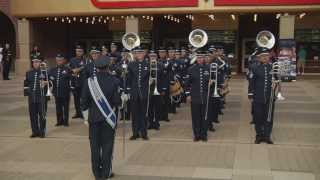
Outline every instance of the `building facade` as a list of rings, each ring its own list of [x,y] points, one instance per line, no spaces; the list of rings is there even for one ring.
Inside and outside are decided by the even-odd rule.
[[[138,32],[141,37],[143,43],[155,49],[161,45],[185,46],[188,42],[188,35],[193,29],[198,28],[205,29],[209,37],[209,44],[216,43],[223,43],[227,52],[235,55],[233,71],[239,73],[245,71],[247,58],[254,48],[255,36],[260,30],[269,30],[279,39],[295,39],[298,49],[302,44],[307,50],[307,72],[320,72],[320,64],[317,60],[320,52],[320,0],[307,0],[303,1],[293,0],[267,0],[263,1],[249,0],[130,0],[115,1],[111,0],[70,0],[66,1],[58,0],[28,0],[27,5],[25,0],[10,0],[9,11],[17,20],[16,27],[17,41],[17,55],[16,69],[17,74],[24,73],[29,67],[29,53],[34,44],[38,45],[46,59],[50,62],[58,51],[64,53],[71,57],[73,53],[74,44],[81,43],[88,49],[92,44],[98,45],[107,44],[113,41],[118,42],[121,46],[121,37],[126,32]]]

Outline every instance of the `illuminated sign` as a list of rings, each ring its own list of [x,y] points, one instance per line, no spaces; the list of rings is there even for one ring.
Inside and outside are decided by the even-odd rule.
[[[130,8],[151,8],[170,7],[194,7],[198,5],[198,0],[91,0],[91,1],[95,7],[103,9],[108,9],[113,8],[111,9]]]
[[[307,5],[320,4],[320,0],[214,0],[214,4],[217,6],[244,6],[259,5],[264,6],[281,5]]]

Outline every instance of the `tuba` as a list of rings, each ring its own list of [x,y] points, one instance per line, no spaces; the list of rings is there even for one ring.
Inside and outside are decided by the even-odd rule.
[[[196,55],[195,53],[196,49],[200,48],[206,45],[208,41],[208,37],[206,32],[204,30],[200,29],[194,29],[189,35],[189,43],[194,47],[193,52],[191,58],[190,64],[192,64],[194,63],[196,59]]]
[[[140,42],[140,37],[135,33],[133,32],[129,32],[125,34],[122,38],[122,44],[126,49],[130,51],[135,48],[135,47],[140,46],[141,40]],[[134,58],[131,52],[129,53],[128,54],[129,58],[128,56],[129,62],[130,62],[134,60]]]
[[[275,44],[275,38],[273,34],[269,31],[263,30],[265,31],[261,31],[257,34],[256,38],[256,42],[259,47],[264,47],[270,49],[272,49]]]

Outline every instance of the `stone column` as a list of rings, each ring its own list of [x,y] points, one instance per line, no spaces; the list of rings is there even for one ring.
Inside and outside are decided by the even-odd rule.
[[[130,17],[126,19],[126,33],[131,32],[137,33],[138,35],[139,31],[139,19],[135,17],[134,18]]]
[[[19,58],[17,59],[15,64],[16,68],[16,73],[18,76],[23,75],[30,69],[30,47],[32,42],[31,41],[32,37],[30,36],[32,35],[31,30],[31,25],[30,21],[24,18],[25,19],[18,20],[17,26],[18,24],[17,31],[17,44],[18,48],[17,48],[19,52],[16,54],[19,54]]]
[[[295,16],[293,15],[289,15],[287,16],[282,16],[280,17],[279,30],[279,39],[294,39],[295,22]]]

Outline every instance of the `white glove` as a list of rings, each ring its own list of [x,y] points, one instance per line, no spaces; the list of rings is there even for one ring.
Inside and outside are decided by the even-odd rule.
[[[121,97],[122,102],[127,102],[129,99],[130,98],[128,94],[122,94]]]
[[[85,121],[88,121],[88,111],[90,110],[85,110],[87,111],[82,111],[83,116]]]
[[[84,124],[87,126],[89,126],[88,120],[84,120]]]

